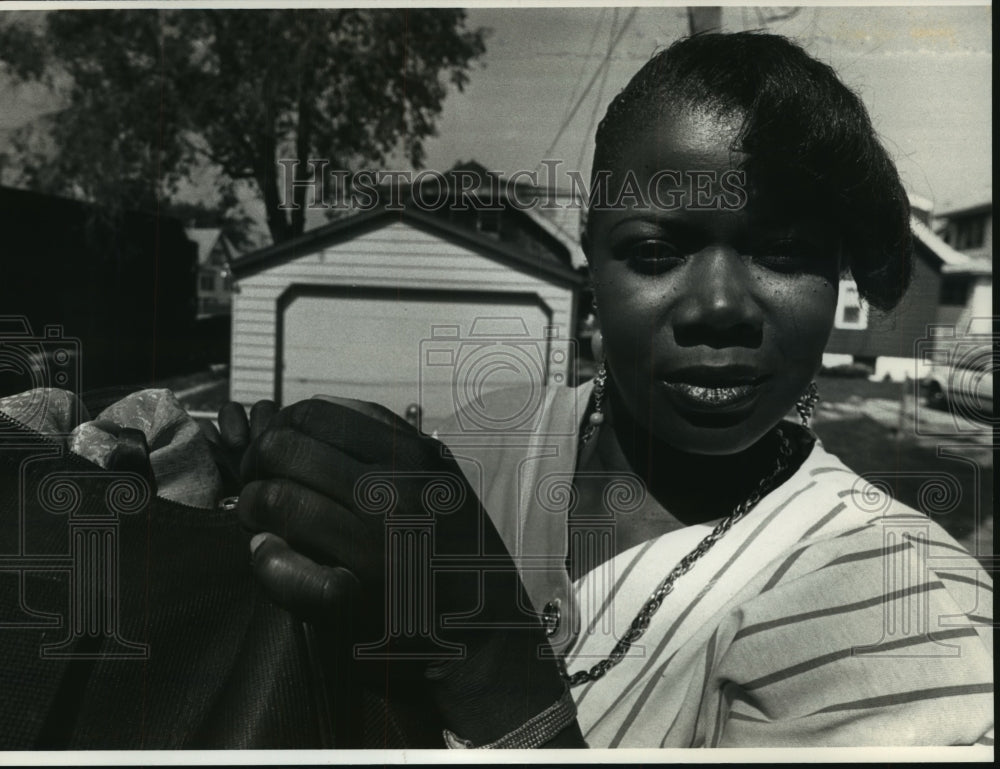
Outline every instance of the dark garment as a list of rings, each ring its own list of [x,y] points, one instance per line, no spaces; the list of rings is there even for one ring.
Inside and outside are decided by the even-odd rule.
[[[233,511],[189,507],[157,497],[139,475],[104,470],[0,415],[0,749],[211,749],[434,746],[440,731],[427,725],[426,716],[400,720],[381,697],[357,681],[344,644],[321,636],[266,600],[256,587],[249,565],[249,534],[242,531]],[[420,700],[414,688],[401,693],[402,713],[407,699]]]

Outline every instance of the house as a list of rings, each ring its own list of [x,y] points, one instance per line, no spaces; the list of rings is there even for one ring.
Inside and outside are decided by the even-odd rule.
[[[574,319],[582,278],[572,267],[569,247],[530,215],[512,206],[502,196],[476,207],[418,205],[411,188],[397,205],[382,195],[376,204],[311,230],[297,238],[238,258],[231,263],[237,286],[232,308],[231,399],[247,404],[269,397],[283,406],[322,392],[379,402],[401,415],[418,413],[429,422],[441,419],[463,406],[476,406],[478,396],[495,387],[522,385],[536,396],[544,383],[574,382]]]
[[[232,298],[232,279],[229,264],[236,255],[235,249],[220,228],[196,228],[190,227],[186,229],[187,237],[197,245],[198,261],[197,289],[198,317],[203,318],[231,312]]]
[[[937,231],[942,240],[956,250],[974,258],[992,259],[992,201],[986,201],[974,205],[944,210],[936,215],[936,219],[940,222]]]
[[[850,278],[842,280],[835,323],[824,357],[824,365],[854,361],[872,365],[875,379],[921,378],[923,372],[919,360],[920,347],[944,327],[955,327],[955,333],[962,334],[961,323],[967,326],[969,317],[983,311],[988,315],[990,306],[982,304],[991,283],[991,267],[986,263],[962,253],[947,244],[918,217],[912,216],[910,225],[914,235],[914,266],[911,284],[901,303],[889,313],[882,313],[869,307],[859,299],[857,288]]]
[[[938,232],[942,239],[971,260],[968,272],[970,277],[964,284],[956,283],[954,290],[966,294],[965,311],[958,321],[960,332],[967,330],[969,321],[975,318],[988,318],[993,316],[992,297],[992,268],[993,262],[992,239],[992,201],[970,206],[948,209],[938,215],[939,227]]]

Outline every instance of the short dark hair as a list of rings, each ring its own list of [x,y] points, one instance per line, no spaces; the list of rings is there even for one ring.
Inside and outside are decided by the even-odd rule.
[[[597,130],[593,171],[612,167],[625,142],[634,140],[636,125],[647,125],[678,108],[706,108],[722,114],[735,112],[743,114],[743,124],[733,149],[749,154],[744,167],[750,194],[763,192],[798,210],[824,211],[841,235],[848,266],[862,296],[873,306],[888,311],[902,299],[912,273],[912,239],[909,201],[894,164],[879,141],[862,101],[840,81],[832,68],[812,58],[801,47],[781,36],[756,32],[700,34],[677,41],[647,62],[611,103]]]

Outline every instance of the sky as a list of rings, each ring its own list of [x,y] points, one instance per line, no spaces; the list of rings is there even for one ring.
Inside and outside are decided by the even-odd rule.
[[[803,7],[791,18],[762,24],[756,7],[723,7],[722,27],[729,31],[763,28],[794,38],[812,54],[834,67],[843,80],[860,94],[909,191],[933,201],[936,211],[991,199],[992,15],[989,6],[967,7],[954,4],[944,6],[846,7]],[[686,7],[639,7],[612,53],[606,79],[600,75],[553,149],[552,144],[579,93],[593,77],[608,50],[614,20],[620,29],[632,8],[469,9],[468,25],[492,28],[485,55],[464,93],[450,94],[439,124],[439,137],[428,142],[428,168],[447,168],[457,160],[477,159],[487,167],[510,174],[521,168],[532,169],[545,157],[559,159],[567,166],[589,174],[593,130],[609,102],[652,53],[688,32]],[[773,13],[788,10],[771,7],[762,10]]]
[[[860,94],[909,191],[931,201],[936,212],[991,200],[992,12],[988,5],[968,6],[953,3],[944,5],[758,7],[732,4],[722,9],[722,26],[729,31],[764,28],[794,38],[816,57],[832,65],[846,83]],[[577,170],[588,179],[594,129],[610,100],[650,55],[688,32],[687,6],[662,2],[640,7],[483,7],[483,3],[468,5],[468,26],[489,28],[485,55],[473,66],[465,92],[451,91],[438,122],[438,135],[426,141],[426,168],[445,170],[460,161],[476,160],[491,169],[510,175],[516,171],[538,169],[543,159],[560,161],[562,170]],[[0,153],[7,131],[51,107],[44,93],[32,88],[12,89],[0,81]]]

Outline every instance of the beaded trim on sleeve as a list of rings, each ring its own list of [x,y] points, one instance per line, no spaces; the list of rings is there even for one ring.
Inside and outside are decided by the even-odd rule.
[[[509,733],[490,743],[478,747],[482,749],[528,749],[541,747],[573,722],[576,717],[576,708],[568,686],[557,702]],[[470,749],[477,748],[470,741],[463,739],[445,728],[444,739],[447,747],[453,749]]]

